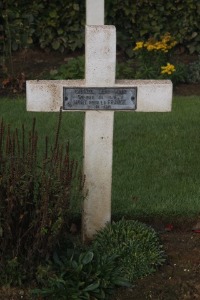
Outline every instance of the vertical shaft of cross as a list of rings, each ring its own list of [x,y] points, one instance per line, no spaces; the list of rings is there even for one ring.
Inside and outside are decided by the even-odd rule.
[[[86,241],[91,239],[97,231],[104,227],[106,223],[111,221],[111,196],[112,174],[113,134],[114,111],[87,111],[85,114],[84,141],[84,173],[86,177],[85,185],[86,197],[84,201],[83,214],[83,240]],[[85,45],[85,85],[88,87],[106,87],[113,86],[115,82],[116,48],[116,31],[114,26],[102,26],[104,22],[104,0],[87,0],[87,19]]]
[[[104,25],[104,0],[86,0],[86,24],[89,25]]]

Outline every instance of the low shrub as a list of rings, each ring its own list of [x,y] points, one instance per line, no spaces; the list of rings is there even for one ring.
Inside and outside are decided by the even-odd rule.
[[[118,256],[118,264],[122,270],[122,275],[130,281],[132,282],[137,279],[143,277],[156,271],[157,267],[163,264],[165,260],[164,252],[159,240],[158,236],[154,230],[144,224],[137,221],[126,220],[122,220],[115,223],[109,224],[103,229],[96,234],[92,247],[94,252],[100,255],[104,255],[111,256],[115,255]]]

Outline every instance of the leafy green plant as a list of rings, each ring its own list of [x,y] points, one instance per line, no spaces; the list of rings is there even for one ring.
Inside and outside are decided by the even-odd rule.
[[[83,28],[84,22],[84,17],[83,10],[84,6],[80,1],[74,0],[74,2],[66,3],[61,3],[56,0],[50,2],[46,1],[35,1],[31,3],[25,0],[19,1],[10,0],[6,1],[0,1],[0,8],[2,8],[4,39],[4,44],[11,46],[13,51],[17,50],[23,47],[27,48],[35,42],[38,45],[43,49],[58,50],[62,52],[66,49],[74,50],[82,47],[84,40],[84,32]],[[80,13],[82,15],[81,19]]]
[[[38,41],[41,48],[43,49],[58,50],[62,52],[66,49],[73,51],[76,49],[79,49],[83,47],[84,39],[84,17],[85,11],[84,6],[84,2],[77,0],[70,2],[60,2],[55,0],[50,2],[39,1],[41,6],[35,26],[36,26],[35,36]]]
[[[100,255],[90,250],[83,250],[75,248],[73,249],[69,249],[65,252],[65,256],[59,256],[54,253],[54,259],[49,270],[47,266],[46,273],[42,269],[42,277],[40,272],[40,276],[38,278],[43,287],[40,289],[33,290],[33,294],[45,296],[49,299],[72,299],[76,300],[83,299],[106,299],[114,290],[115,286],[131,286],[121,275],[121,269],[118,265],[118,259],[117,255],[108,256],[106,255]]]
[[[83,79],[84,77],[84,68],[85,64],[84,60],[84,56],[78,56],[78,57],[70,59],[66,64],[61,66],[58,70],[54,70],[51,72],[50,73],[50,79]]]
[[[97,252],[101,255],[105,255],[109,256],[116,255],[118,256],[118,265],[122,268],[122,272],[123,276],[132,282],[132,281],[150,274],[156,270],[158,266],[162,265],[165,260],[164,252],[162,246],[156,233],[153,229],[149,227],[144,224],[137,221],[122,220],[115,223],[109,224],[103,229],[96,234],[92,247],[96,253]]]
[[[48,137],[46,137],[45,144],[45,149],[41,163],[39,159],[38,146],[38,134],[36,130],[34,118],[32,128],[27,134],[24,125],[21,132],[17,129],[13,131],[2,121],[0,125],[0,255],[0,278],[5,275],[7,269],[10,275],[10,265],[8,261],[17,261],[21,266],[21,273],[27,274],[27,278],[31,277],[36,267],[43,260],[50,256],[66,231],[69,222],[71,202],[72,197],[81,197],[81,191],[83,182],[77,168],[77,163],[69,158],[69,145],[63,146],[59,144],[59,133],[61,121],[61,112],[56,133],[54,145],[49,146]]]

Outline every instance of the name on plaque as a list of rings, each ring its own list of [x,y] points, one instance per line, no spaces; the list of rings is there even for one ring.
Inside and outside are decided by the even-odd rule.
[[[76,87],[72,88],[64,87],[63,90],[63,110],[136,110],[137,106],[137,87],[123,88],[125,87],[103,88],[94,87],[89,88],[83,87]]]

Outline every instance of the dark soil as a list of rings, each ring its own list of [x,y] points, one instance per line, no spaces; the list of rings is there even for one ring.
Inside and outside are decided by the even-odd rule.
[[[144,278],[135,283],[134,287],[131,289],[120,289],[117,291],[115,297],[111,300],[143,300],[147,299],[160,300],[184,300],[200,299],[200,233],[193,233],[190,231],[181,231],[178,230],[162,234],[161,237],[167,256],[167,261],[165,265],[153,275]]]
[[[166,264],[159,269],[155,274],[146,277],[137,281],[132,289],[118,289],[115,294],[112,300],[143,300],[147,299],[158,300],[184,300],[200,299],[200,233],[196,233],[192,231],[193,226],[189,220],[182,226],[178,226],[174,229],[170,231],[164,230],[160,235],[167,257]],[[24,88],[26,79],[41,79],[44,75],[52,70],[56,69],[63,64],[69,59],[81,53],[70,54],[46,53],[39,51],[35,51],[31,50],[18,53],[13,56],[13,61],[15,80],[15,86],[11,85],[8,79],[2,86],[2,81],[0,77],[1,88],[0,89],[0,95],[11,95],[25,92]],[[31,299],[28,293],[28,288],[16,288],[0,287],[0,300],[6,300]],[[175,95],[200,95],[200,84],[180,84],[174,88]],[[194,57],[183,55],[183,61],[192,61]],[[197,227],[200,229],[200,222]]]
[[[200,97],[200,83],[197,83],[193,84],[181,84],[177,85],[174,89],[174,94],[177,95],[186,96],[199,95]]]

